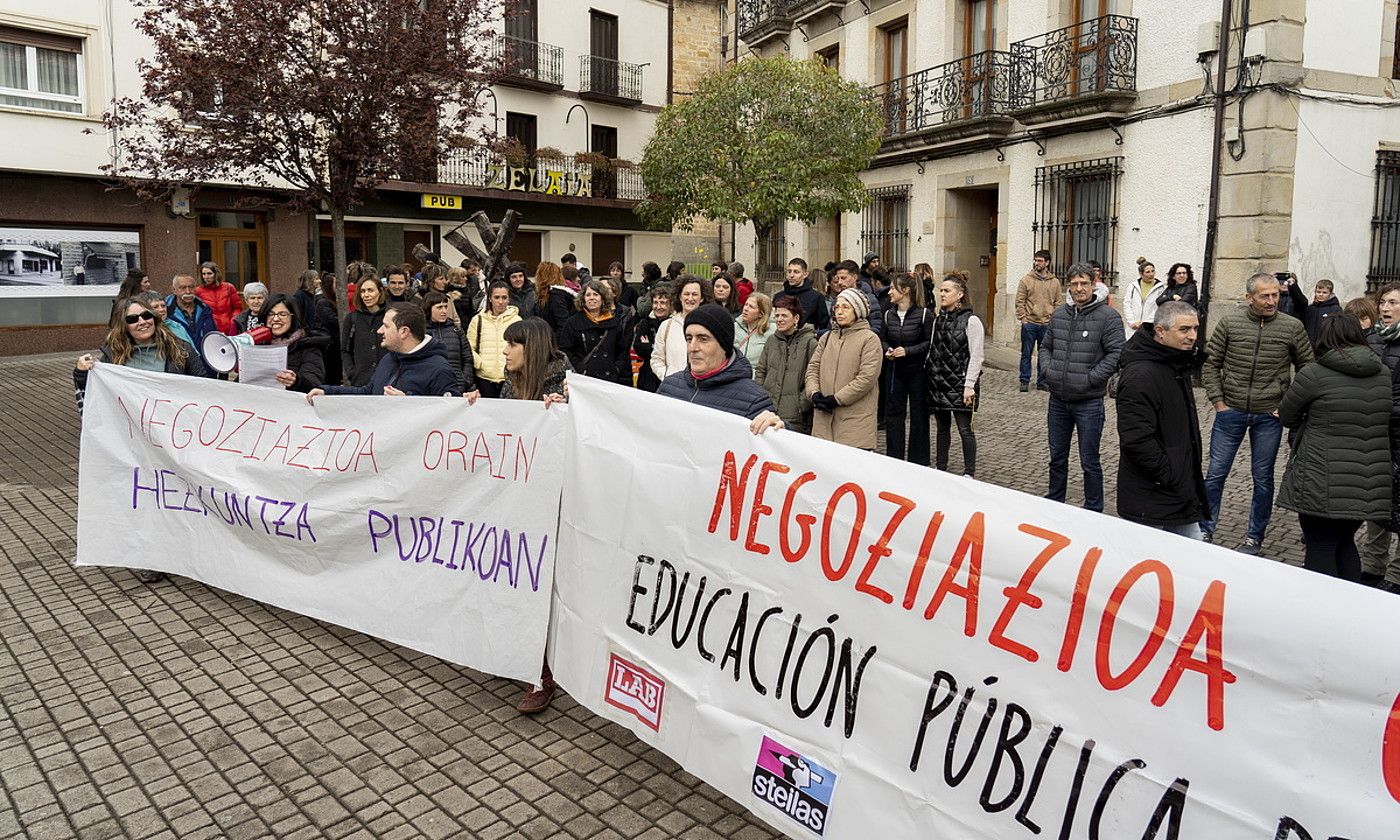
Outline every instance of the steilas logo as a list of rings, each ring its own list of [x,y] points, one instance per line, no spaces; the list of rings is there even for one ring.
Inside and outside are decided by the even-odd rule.
[[[605,697],[607,703],[632,715],[649,728],[659,732],[665,686],[664,681],[641,667],[614,654],[610,654],[610,659]]]
[[[765,736],[762,742],[756,762],[752,782],[753,793],[820,837],[824,834],[832,792],[837,778],[833,771]]]

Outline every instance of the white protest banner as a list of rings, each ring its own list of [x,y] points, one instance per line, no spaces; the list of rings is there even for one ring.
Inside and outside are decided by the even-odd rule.
[[[543,657],[553,570],[565,422],[538,403],[423,397],[320,397],[314,407],[300,394],[100,364],[89,376],[81,442],[77,564],[116,565],[175,573],[494,674],[517,679],[537,679]]]
[[[577,435],[566,468],[551,648],[553,674],[581,703],[619,722],[792,837],[1111,840],[1355,840],[1400,837],[1400,618],[1393,596],[1048,501],[787,432],[754,437],[739,417],[571,376],[571,412]]]

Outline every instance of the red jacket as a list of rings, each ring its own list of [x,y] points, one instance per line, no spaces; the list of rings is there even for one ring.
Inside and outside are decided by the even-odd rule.
[[[746,303],[747,299],[755,290],[754,284],[747,278],[740,278],[737,282],[736,286],[739,302],[741,306]]]
[[[240,294],[233,284],[226,281],[221,281],[216,285],[198,285],[195,290],[195,295],[211,309],[216,327],[220,332],[231,335],[236,334],[238,330],[233,318],[243,309],[243,302]]]

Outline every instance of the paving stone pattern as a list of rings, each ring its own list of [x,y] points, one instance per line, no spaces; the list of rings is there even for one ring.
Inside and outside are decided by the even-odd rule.
[[[746,811],[619,727],[592,714],[561,694],[549,712],[531,719],[514,712],[519,685],[178,577],[148,587],[127,571],[73,567],[78,426],[70,388],[70,355],[0,359],[0,808],[0,838],[363,838],[765,838],[778,836]],[[1017,394],[1015,374],[989,370],[978,425],[982,479],[1036,494],[1045,489],[1045,393]],[[1221,538],[1239,538],[1248,509],[1247,445],[1227,491]],[[1295,517],[1279,510],[1264,547],[1269,555],[1301,563]],[[1111,407],[1103,450],[1110,505],[1117,459]],[[1072,455],[1071,500],[1081,493]]]

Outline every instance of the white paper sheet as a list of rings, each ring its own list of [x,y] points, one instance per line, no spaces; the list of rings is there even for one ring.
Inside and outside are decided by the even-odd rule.
[[[287,345],[277,346],[240,346],[238,352],[238,378],[241,383],[279,388],[283,387],[276,379],[276,374],[287,369]]]

